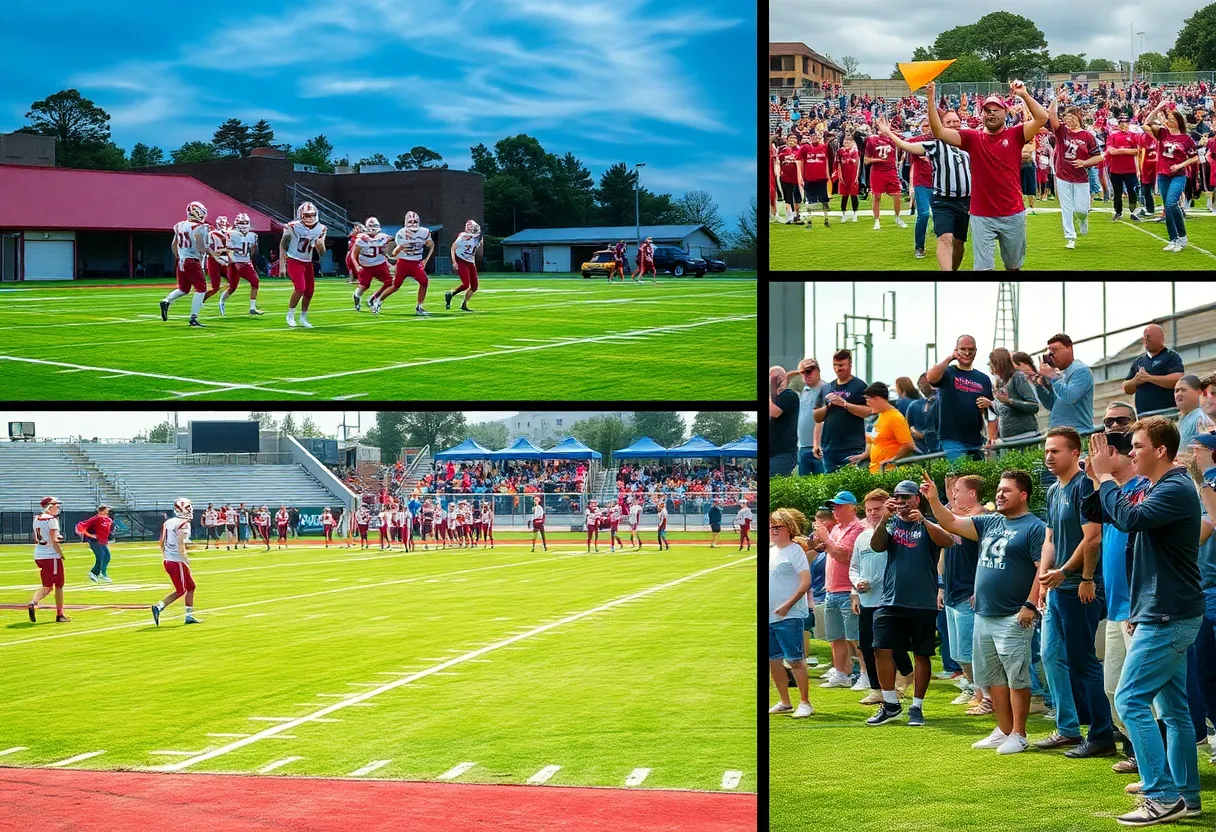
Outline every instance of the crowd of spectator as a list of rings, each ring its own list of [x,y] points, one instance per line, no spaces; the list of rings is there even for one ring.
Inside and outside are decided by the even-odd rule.
[[[716,500],[737,505],[742,496],[755,492],[757,485],[756,465],[749,463],[738,465],[719,465],[706,461],[663,465],[640,465],[624,464],[618,469],[617,484],[618,495],[627,497],[649,495],[661,495],[666,497],[675,512],[704,512]]]

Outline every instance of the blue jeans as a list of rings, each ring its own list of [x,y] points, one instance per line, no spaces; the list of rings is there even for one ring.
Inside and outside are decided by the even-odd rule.
[[[1158,191],[1162,198],[1168,235],[1170,240],[1175,240],[1186,235],[1184,216],[1180,202],[1184,194],[1187,176],[1183,175],[1174,175],[1170,176],[1158,175]]]
[[[925,243],[927,227],[931,214],[931,201],[933,189],[927,186],[915,186],[913,194],[916,208],[916,219],[914,233],[915,249],[920,250],[925,249]]]
[[[1100,183],[1097,168],[1095,167],[1090,167],[1087,170],[1091,196],[1102,193],[1102,189]]]
[[[823,460],[815,457],[811,448],[800,448],[798,454],[798,475],[803,476],[826,473]]]
[[[1083,605],[1075,590],[1052,590],[1049,595],[1044,625],[1043,655],[1044,667],[1056,701],[1057,729],[1062,736],[1079,737],[1081,723],[1090,724],[1089,739],[1099,744],[1110,744],[1113,737],[1113,725],[1103,684],[1102,667],[1095,654],[1094,647],[1097,628],[1104,615],[1104,600],[1101,592],[1093,602]]]
[[[777,476],[789,476],[793,474],[797,461],[795,452],[784,452],[770,455],[770,477]]]
[[[1188,655],[1188,697],[1199,740],[1198,730],[1206,718],[1216,720],[1216,589],[1207,589],[1205,593],[1205,614],[1195,643],[1191,649],[1192,653]]]
[[[865,447],[856,449],[840,451],[823,448],[823,462],[826,473],[833,473],[852,464],[848,461],[848,457],[862,453]]]
[[[1168,805],[1174,804],[1181,797],[1191,804],[1199,803],[1199,773],[1192,726],[1186,698],[1186,661],[1188,648],[1195,642],[1200,626],[1201,616],[1162,623],[1140,623],[1135,627],[1115,699],[1115,705],[1128,730],[1141,776],[1144,796]],[[1155,703],[1167,729],[1164,745],[1151,706]]]
[[[978,445],[974,446],[966,445],[955,440],[943,439],[940,444],[940,450],[945,453],[946,460],[950,463],[953,463],[964,457],[969,456],[976,458],[972,455],[979,451],[982,446]]]
[[[1031,659],[1031,686],[1032,696],[1043,696],[1046,708],[1054,709],[1054,703],[1049,686],[1044,683],[1045,675],[1042,671],[1041,645],[1042,637],[1042,630],[1041,621],[1036,621],[1032,636],[1031,646],[1032,650]]]
[[[87,542],[95,557],[95,562],[94,566],[90,571],[95,575],[102,576],[107,574],[108,564],[110,561],[110,553],[107,545],[100,544],[95,540],[88,538]]]

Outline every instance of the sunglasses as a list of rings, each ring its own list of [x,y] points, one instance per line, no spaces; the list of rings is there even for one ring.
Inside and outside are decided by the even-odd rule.
[[[1131,424],[1132,420],[1130,417],[1123,416],[1125,417],[1116,417],[1104,418],[1103,423],[1104,427],[1109,428],[1119,426],[1126,426]]]
[[[782,530],[786,527],[778,525],[770,525],[769,530],[772,531],[777,531]]]

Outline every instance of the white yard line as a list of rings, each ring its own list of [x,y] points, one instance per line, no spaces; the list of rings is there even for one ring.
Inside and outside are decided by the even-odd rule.
[[[304,759],[302,756],[291,756],[275,761],[264,766],[258,770],[258,774],[266,774],[279,768],[294,762]]]
[[[1153,233],[1139,224],[1132,223],[1123,219],[1120,224],[1128,226],[1148,235],[1162,241],[1169,242],[1166,238]],[[1186,248],[1195,250],[1213,259],[1216,259],[1216,255],[1200,247],[1188,242]],[[1192,219],[1188,215],[1187,220]]]
[[[739,785],[741,781],[743,772],[735,770],[729,770],[724,773],[721,784],[721,788],[731,790],[736,789]]]
[[[76,755],[54,763],[50,763],[48,767],[65,767],[73,764],[79,762],[99,756],[107,752],[103,750]]]
[[[375,771],[391,763],[391,760],[382,760],[374,761],[351,773],[347,776],[354,777],[360,777]]]
[[[150,755],[161,756],[191,756],[203,753],[210,749],[205,749],[201,751],[189,751],[167,750],[154,750],[146,752]]]
[[[626,787],[640,786],[652,771],[650,768],[635,768],[626,779],[625,784]]]
[[[439,775],[437,779],[442,780],[451,780],[464,774],[477,764],[474,762],[462,762],[445,772]]]
[[[529,784],[544,784],[556,774],[562,767],[558,765],[547,765],[530,777],[526,782]]]
[[[446,670],[456,665],[497,649],[504,649],[516,642],[541,634],[558,627],[616,607],[627,601],[651,595],[706,575],[753,560],[752,555],[735,561],[695,572],[680,578],[657,585],[605,603],[591,609],[576,613],[553,623],[542,625],[528,632],[464,654],[403,677],[353,697],[333,703],[313,713],[265,729],[249,737],[240,739],[207,753],[163,767],[164,771],[179,771],[239,749],[263,739],[310,722],[315,722],[346,707],[362,702]]]
[[[0,756],[4,756],[23,751],[29,749],[26,747],[11,747],[11,748],[0,750]]]
[[[266,392],[308,396],[315,395],[310,392],[286,390],[254,384],[244,384],[210,381],[177,376],[86,365],[67,362],[54,361],[5,355],[0,355],[0,360],[7,360],[23,363],[70,368],[89,371],[114,373],[120,376],[131,376],[176,381],[209,386],[217,388],[214,392],[225,392],[235,390],[254,390]]]

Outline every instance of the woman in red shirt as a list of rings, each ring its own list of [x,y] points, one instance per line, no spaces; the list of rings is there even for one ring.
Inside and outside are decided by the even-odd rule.
[[[1159,189],[1165,208],[1165,220],[1170,240],[1163,251],[1178,252],[1185,248],[1187,241],[1184,214],[1180,203],[1186,188],[1190,167],[1199,163],[1199,157],[1195,141],[1187,134],[1188,126],[1184,115],[1175,108],[1166,113],[1164,126],[1157,126],[1154,122],[1156,115],[1168,105],[1173,106],[1173,102],[1163,98],[1145,118],[1145,127],[1157,138],[1157,170]]]
[[[108,546],[109,540],[113,526],[113,520],[109,515],[110,510],[108,506],[102,505],[97,508],[97,514],[82,523],[80,529],[95,557],[95,563],[93,568],[89,573],[89,579],[94,583],[98,582],[113,583],[108,574],[108,567],[111,557]]]

